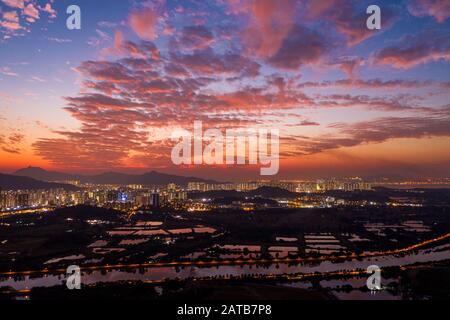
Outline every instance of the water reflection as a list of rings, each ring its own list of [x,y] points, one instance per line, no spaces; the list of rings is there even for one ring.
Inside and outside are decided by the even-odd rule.
[[[270,275],[323,272],[330,272],[342,270],[365,269],[370,265],[375,264],[381,267],[408,265],[420,262],[440,261],[450,259],[450,247],[441,246],[433,249],[421,250],[413,254],[402,256],[386,256],[370,257],[337,262],[326,261],[314,263],[290,264],[284,263],[280,263],[268,265],[231,265],[200,267],[193,266],[179,267],[159,267],[128,269],[104,270],[98,270],[90,272],[83,272],[81,281],[85,284],[91,284],[101,282],[112,282],[130,280],[145,280],[183,279],[194,277],[202,278],[219,276]],[[12,277],[0,280],[0,287],[9,286],[17,290],[29,289],[35,287],[47,287],[62,284],[66,275],[47,275],[35,277],[26,276],[16,277]]]

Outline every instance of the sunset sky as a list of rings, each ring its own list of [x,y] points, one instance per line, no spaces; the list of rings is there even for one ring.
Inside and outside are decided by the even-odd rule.
[[[408,177],[450,177],[450,0],[376,1],[314,0],[151,0],[147,1],[73,0],[0,0],[0,172],[10,172],[29,165],[67,172],[95,173],[113,170],[138,173],[151,170],[219,179],[235,180],[259,177],[259,168],[252,166],[208,166],[176,167],[170,162],[171,132],[178,127],[192,130],[194,120],[202,120],[206,128],[279,128],[281,159],[279,178],[311,178],[315,177],[397,175]],[[82,30],[66,29],[66,7],[75,3],[81,8]],[[380,5],[382,12],[382,30],[368,30],[366,8],[372,4]]]

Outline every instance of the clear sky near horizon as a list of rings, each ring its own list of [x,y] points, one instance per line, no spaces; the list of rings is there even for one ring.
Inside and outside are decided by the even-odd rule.
[[[10,172],[29,165],[67,172],[92,173],[114,170],[137,173],[151,170],[227,180],[259,177],[258,166],[174,166],[170,159],[172,130],[179,127],[192,130],[194,120],[202,120],[205,128],[271,127],[280,129],[281,160],[279,178],[299,178],[360,175],[396,175],[408,177],[449,177],[450,171],[450,0],[373,1],[313,0],[182,0],[117,1],[101,0],[0,0],[0,172]],[[382,14],[382,30],[368,30],[366,9],[369,4],[379,4]],[[68,30],[66,8],[74,3],[81,8],[82,30]]]

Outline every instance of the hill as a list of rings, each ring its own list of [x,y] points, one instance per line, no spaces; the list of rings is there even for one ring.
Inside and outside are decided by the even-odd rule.
[[[67,173],[50,171],[37,167],[28,167],[16,171],[14,174],[19,176],[23,176],[50,182],[61,181],[78,180],[83,183],[106,184],[119,184],[123,185],[128,184],[157,185],[165,185],[169,183],[175,183],[179,185],[186,186],[190,182],[195,182],[216,183],[216,181],[203,179],[194,177],[188,177],[168,174],[152,171],[142,174],[128,174],[116,172],[108,172],[96,175],[65,174]]]
[[[47,182],[27,177],[12,175],[4,174],[0,174],[0,188],[3,190],[22,190],[29,189],[27,190],[46,189],[54,189],[61,188],[69,191],[74,190],[78,190],[78,188],[72,185],[66,184]]]
[[[39,167],[33,167],[29,167],[20,169],[13,173],[15,174],[13,175],[29,177],[39,180],[51,182],[58,181],[79,180],[79,176],[58,172],[45,170]]]
[[[226,198],[243,199],[251,197],[259,197],[267,199],[288,198],[297,198],[298,194],[281,188],[275,187],[264,186],[251,191],[243,192],[239,192],[235,190],[221,190],[201,192],[193,192],[189,194],[189,198],[192,199],[213,198],[211,199]]]

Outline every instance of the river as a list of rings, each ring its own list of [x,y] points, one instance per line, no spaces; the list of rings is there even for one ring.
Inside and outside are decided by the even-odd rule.
[[[267,265],[259,265],[251,264],[214,266],[202,267],[153,267],[137,269],[105,270],[99,270],[84,272],[82,271],[82,284],[92,284],[102,282],[112,282],[128,280],[146,280],[183,279],[191,277],[196,277],[200,278],[204,277],[234,275],[233,276],[257,274],[259,275],[309,273],[318,272],[322,273],[343,270],[365,269],[370,265],[376,265],[380,267],[397,266],[402,266],[409,265],[420,262],[440,261],[450,259],[450,245],[447,244],[424,250],[420,250],[414,253],[403,256],[391,255],[363,258],[337,262],[325,261],[314,263],[304,263],[293,265],[282,263]],[[46,274],[35,276],[5,277],[0,279],[0,287],[9,286],[17,290],[30,289],[34,287],[46,287],[60,285],[65,282],[65,274]]]

